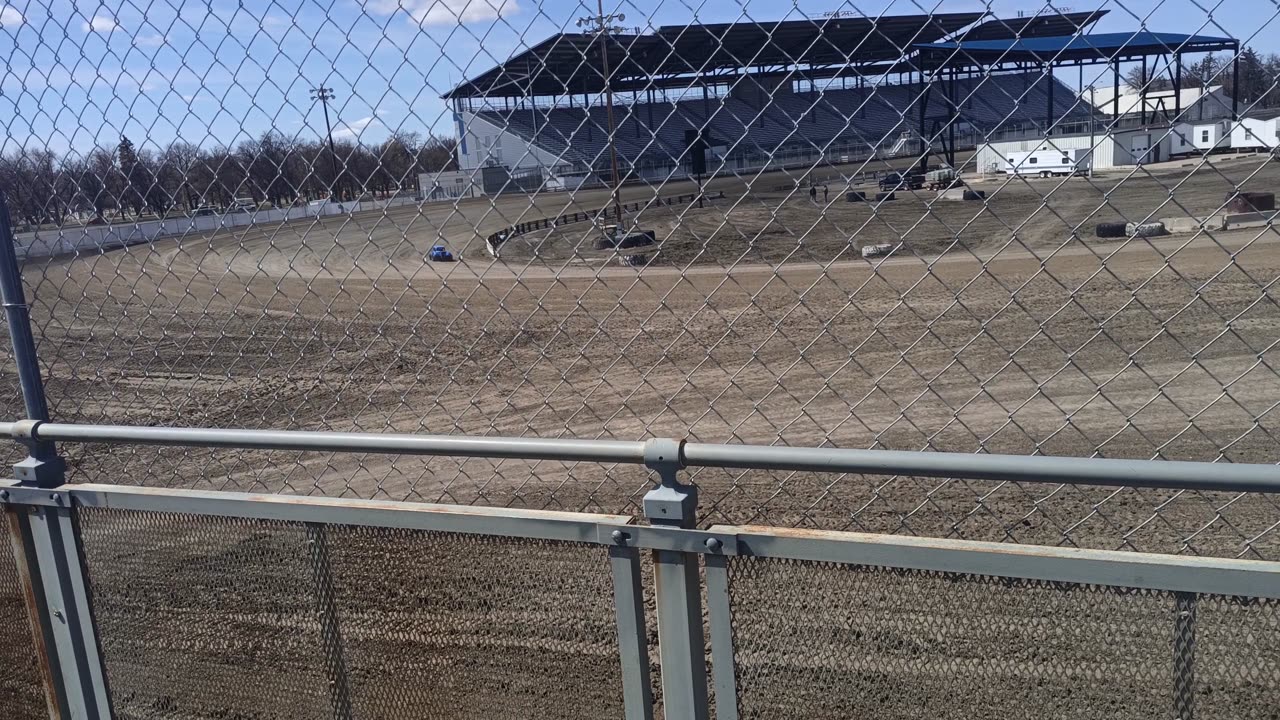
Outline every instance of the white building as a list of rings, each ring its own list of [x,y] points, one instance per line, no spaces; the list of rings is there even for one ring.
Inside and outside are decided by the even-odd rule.
[[[517,134],[490,122],[475,113],[464,111],[455,113],[459,134],[458,158],[460,170],[471,170],[485,167],[504,166],[512,169],[523,168],[555,168],[565,163],[553,154],[526,142]]]
[[[1231,126],[1231,148],[1239,150],[1262,150],[1280,147],[1280,117],[1256,117],[1243,119]]]
[[[473,170],[459,170],[457,171],[444,171],[437,173],[422,173],[418,174],[419,188],[419,194],[425,201],[475,197],[483,194],[483,186],[481,180],[481,174]]]
[[[1191,122],[1175,123],[1172,127],[1170,152],[1174,155],[1201,154],[1231,147],[1233,122],[1227,120],[1216,120],[1205,122]]]
[[[997,174],[1005,172],[1010,153],[1045,151],[1073,151],[1090,149],[1088,160],[1082,163],[1098,171],[1168,160],[1171,154],[1172,133],[1166,128],[1145,128],[1110,133],[1063,135],[1050,138],[1036,137],[1018,140],[1004,140],[983,144],[978,147],[976,157],[977,166],[983,174]]]
[[[1119,112],[1121,116],[1136,115],[1145,107],[1148,118],[1196,122],[1231,117],[1231,99],[1224,91],[1223,86],[1211,86],[1207,88],[1185,88],[1176,93],[1172,90],[1149,90],[1145,96],[1145,102],[1138,91],[1125,85],[1120,85]],[[1113,86],[1085,88],[1081,97],[1105,116],[1113,116],[1116,112],[1115,91]]]

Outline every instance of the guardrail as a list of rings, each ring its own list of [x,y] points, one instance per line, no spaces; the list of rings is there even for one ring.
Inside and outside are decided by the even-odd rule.
[[[13,554],[0,553],[0,601],[10,620],[0,671],[15,707],[66,718],[132,716],[160,708],[165,716],[381,717],[654,717],[653,668],[661,671],[661,709],[667,718],[708,718],[728,719],[781,714],[828,717],[1018,713],[1029,702],[1070,709],[1054,716],[1140,715],[1162,705],[1170,717],[1262,716],[1280,692],[1280,563],[744,526],[697,527],[697,489],[680,481],[684,468],[713,467],[1280,493],[1280,469],[1274,466],[719,445],[654,438],[644,442],[103,426],[21,421],[0,424],[0,434],[45,449],[55,442],[113,443],[644,464],[656,477],[643,503],[647,525],[630,516],[100,485],[0,484]],[[650,662],[648,628],[656,622],[658,664]],[[704,591],[710,652],[703,636]]]
[[[544,218],[517,223],[503,230],[493,233],[486,237],[486,246],[492,256],[497,257],[499,248],[509,239],[538,230],[548,229],[602,218],[607,219],[617,214],[610,206],[593,211],[578,211],[571,213],[564,213],[553,218]],[[656,197],[647,201],[620,204],[623,212],[643,212],[652,207],[684,205],[695,201],[700,197],[707,199],[723,199],[725,194],[721,191],[715,194],[705,193],[689,193],[665,197]]]

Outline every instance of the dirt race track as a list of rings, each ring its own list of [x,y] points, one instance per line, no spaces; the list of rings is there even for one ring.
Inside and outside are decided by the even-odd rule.
[[[712,183],[727,196],[709,208],[664,210],[647,216],[660,241],[648,268],[625,268],[590,247],[585,225],[511,243],[494,262],[478,239],[514,221],[558,214],[570,196],[510,197],[164,241],[100,255],[28,263],[25,271],[58,420],[139,424],[629,438],[669,434],[703,441],[1276,462],[1280,311],[1272,295],[1280,270],[1273,229],[1104,243],[1090,236],[1096,221],[1209,212],[1231,184],[1272,188],[1276,167],[1243,160],[1191,175],[1177,168],[1131,179],[983,183],[989,203],[937,203],[921,192],[878,207],[837,201],[823,214],[800,192]],[[1171,598],[1145,593],[861,570],[802,563],[742,560],[732,570],[743,718],[944,717],[1014,717],[1032,702],[1046,718],[1169,717]],[[356,704],[371,717],[600,717],[620,714],[610,588],[602,554],[535,543],[451,540],[427,534],[336,528],[330,538],[330,567]],[[333,705],[315,599],[315,543],[301,526],[92,510],[80,524],[118,715],[131,718],[328,716]],[[704,523],[768,524],[1277,559],[1279,506],[1268,497],[894,478],[699,471]],[[649,479],[640,468],[491,461],[65,445],[74,480],[636,513]],[[1247,607],[1216,598],[1203,604],[1198,704],[1213,717],[1266,717],[1280,687],[1274,602]],[[862,244],[903,240],[903,254],[872,264],[856,257]],[[429,264],[421,255],[443,237],[462,262]],[[608,197],[598,190],[573,198],[577,209],[601,207]]]
[[[512,222],[608,204],[607,191],[510,196],[168,240],[99,255],[31,262],[26,268],[55,414],[60,420],[110,423],[627,438],[666,434],[708,441],[1267,462],[1280,460],[1272,411],[1280,397],[1275,365],[1280,316],[1271,289],[1280,270],[1273,229],[1103,242],[1091,236],[1096,221],[1209,212],[1231,187],[1274,188],[1280,165],[1245,158],[1190,172],[1180,167],[1069,181],[988,180],[988,203],[941,202],[923,191],[877,206],[833,200],[824,213],[801,191],[777,191],[787,175],[761,176],[753,190],[732,179],[709,183],[727,196],[710,207],[651,211],[660,244],[650,266],[637,271],[574,248],[572,237],[592,238],[584,222],[537,241],[513,239],[496,262],[483,251],[482,237]],[[1142,491],[703,471],[703,522],[764,523],[1228,555],[1277,555],[1276,506],[1270,500]],[[435,459],[68,446],[75,479],[637,513],[647,480],[640,469]],[[902,239],[904,254],[873,265],[856,257],[858,246]],[[450,265],[425,262],[423,252],[442,238],[463,260]],[[627,187],[624,201],[652,196],[651,188]],[[688,183],[671,183],[660,194],[688,192]]]

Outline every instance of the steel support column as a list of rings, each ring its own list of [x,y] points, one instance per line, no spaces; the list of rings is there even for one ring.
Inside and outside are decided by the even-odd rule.
[[[33,506],[19,518],[33,596],[36,600],[33,616],[38,618],[48,656],[47,660],[54,687],[55,698],[62,720],[94,720],[113,717],[100,651],[92,617],[78,536],[71,511],[66,506]]]
[[[1047,98],[1046,123],[1046,135],[1051,134],[1055,119],[1054,114],[1054,84],[1051,66],[1044,65],[1044,75],[1048,81]]]
[[[736,688],[735,656],[732,626],[732,611],[729,586],[728,565],[729,558],[723,555],[708,554],[705,558],[705,568],[708,615],[712,644],[712,671],[716,702],[716,720],[738,720],[738,712]]]
[[[639,550],[625,543],[625,531],[621,528],[613,532],[616,544],[609,549],[613,580],[615,608],[622,673],[625,720],[653,720],[653,706]]]
[[[1141,72],[1141,79],[1142,85],[1139,89],[1138,93],[1140,114],[1140,124],[1145,126],[1147,122],[1146,103],[1147,88],[1149,84],[1147,57],[1144,55],[1142,59]]]
[[[1114,128],[1118,124],[1120,116],[1120,72],[1119,61],[1113,62],[1113,116],[1112,127]]]
[[[1175,53],[1175,71],[1173,80],[1174,88],[1175,116],[1175,121],[1180,120],[1181,112],[1181,96],[1183,67],[1182,62],[1182,53]]]
[[[709,720],[708,694],[704,638],[702,620],[698,554],[671,550],[656,550],[654,554],[656,605],[665,717],[686,720]],[[697,492],[695,487],[678,483],[677,473],[681,466],[681,443],[667,439],[652,439],[645,444],[645,465],[659,474],[660,485],[644,496],[644,512],[652,525],[682,528],[696,527]]]
[[[1239,98],[1240,94],[1239,71],[1239,49],[1237,48],[1235,56],[1233,57],[1232,66],[1232,119],[1235,123],[1239,121]]]
[[[16,253],[16,241],[12,231],[7,199],[4,189],[0,186],[0,301],[4,307],[14,354],[14,359],[28,419],[37,422],[49,421],[49,414],[21,274]],[[57,454],[53,442],[24,438],[29,455],[13,466],[15,479],[25,484],[47,487],[55,487],[63,483],[65,464]]]

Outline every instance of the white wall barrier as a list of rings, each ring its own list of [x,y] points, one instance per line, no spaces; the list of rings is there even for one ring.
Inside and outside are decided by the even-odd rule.
[[[382,200],[323,204],[195,217],[176,217],[138,222],[96,226],[68,227],[15,234],[15,242],[19,260],[88,252],[103,252],[162,239],[208,233],[223,229],[262,224],[273,224],[332,216],[384,210],[392,207],[419,204],[413,197],[399,197]],[[450,197],[435,202],[455,201]]]

